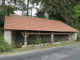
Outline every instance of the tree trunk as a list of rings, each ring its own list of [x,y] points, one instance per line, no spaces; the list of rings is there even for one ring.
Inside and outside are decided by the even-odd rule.
[[[31,8],[31,18],[32,16],[32,6]]]
[[[27,16],[28,16],[29,4],[29,0],[27,0]]]
[[[0,10],[4,11],[5,5],[5,0],[2,0],[2,9]]]

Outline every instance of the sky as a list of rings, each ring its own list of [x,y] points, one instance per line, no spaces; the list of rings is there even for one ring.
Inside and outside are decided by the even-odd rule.
[[[34,7],[32,10],[32,16],[36,16],[35,15],[37,11]],[[22,13],[23,12],[18,10],[13,12],[17,15],[21,15]],[[38,6],[34,6],[38,8],[41,6],[39,5]],[[29,16],[31,14],[29,9]],[[30,5],[30,7],[31,7],[31,6]],[[25,10],[25,12],[26,12],[26,11]]]
[[[37,12],[38,11],[34,8],[32,8],[32,16],[36,16],[35,15]],[[22,15],[22,11],[18,10],[13,12],[17,15]],[[10,0],[5,0],[5,4],[8,5],[7,1],[8,1]],[[33,6],[39,8],[40,7],[40,3],[39,5],[36,6],[36,5]],[[3,0],[0,0],[0,5],[3,3],[1,1]],[[32,7],[31,3],[30,5],[29,3],[29,7]],[[29,15],[31,15],[30,9],[29,11]],[[27,0],[25,0],[26,5],[27,4]],[[26,11],[25,10],[25,12],[26,12]]]
[[[36,16],[37,10],[35,8],[32,8],[32,16]],[[18,11],[14,11],[14,13],[18,15],[22,15],[22,11],[16,10]],[[39,8],[40,6],[40,4],[36,6],[36,4],[34,4],[34,7],[35,7]],[[29,10],[29,15],[31,15],[31,11],[30,13],[31,10]],[[29,7],[32,7],[31,3],[30,5],[29,3]],[[26,5],[27,4],[27,0],[25,0]],[[25,10],[25,12],[26,12],[26,11]]]

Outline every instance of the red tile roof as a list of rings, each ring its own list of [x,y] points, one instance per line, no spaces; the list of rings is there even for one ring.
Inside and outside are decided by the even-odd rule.
[[[52,20],[45,19],[30,17],[23,16],[15,15],[11,14],[11,17],[5,17],[5,22],[4,29],[15,30],[30,30],[43,31],[52,31],[65,32],[77,32],[79,31],[75,29],[64,23],[60,21]]]

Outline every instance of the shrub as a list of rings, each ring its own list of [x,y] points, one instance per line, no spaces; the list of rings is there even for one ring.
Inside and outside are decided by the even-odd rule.
[[[35,44],[41,44],[42,43],[40,35],[39,35],[37,36],[36,37],[37,40],[35,42],[34,40]]]
[[[80,36],[77,36],[77,40],[75,41],[80,41]]]
[[[14,48],[21,48],[22,47],[22,43],[16,45],[14,45]]]
[[[58,41],[59,42],[61,42],[60,38]]]
[[[14,41],[15,37],[12,37],[11,40],[11,44],[13,48],[15,43]]]
[[[8,44],[8,43],[4,41],[3,36],[0,35],[0,52],[5,52],[8,51],[6,52],[11,51],[14,49],[9,45]]]

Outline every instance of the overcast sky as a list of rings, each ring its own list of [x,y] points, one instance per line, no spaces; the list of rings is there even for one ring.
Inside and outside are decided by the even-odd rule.
[[[36,16],[35,15],[37,11],[35,8],[32,8],[32,16]],[[20,15],[22,14],[22,11],[17,10],[19,11],[14,11],[15,14]],[[39,8],[40,7],[40,3],[39,5],[36,6],[36,5],[33,6]],[[29,10],[29,15],[31,15],[31,10]],[[32,7],[31,3],[30,5],[29,3],[29,7]],[[27,4],[27,0],[25,0],[26,5]],[[26,11],[25,10],[25,12],[26,12]]]
[[[17,15],[21,15],[22,13],[22,11],[18,10],[13,12]],[[32,10],[32,17],[33,15],[34,17],[37,11],[34,7]],[[40,3],[38,6],[35,5],[33,6],[39,8],[40,7]],[[0,0],[0,5],[3,3],[1,1],[3,0]],[[31,3],[30,5],[29,3],[29,7],[32,7]],[[29,11],[29,15],[31,15],[30,11],[31,11],[30,9]],[[27,4],[27,0],[25,0],[26,5]],[[6,5],[9,5],[7,4],[9,3],[5,2]],[[6,0],[4,1],[8,1],[10,0]],[[25,12],[26,12],[26,11],[25,10]]]
[[[36,16],[35,15],[37,11],[34,7],[32,10],[32,16]],[[19,11],[14,11],[15,14],[20,15],[22,14],[22,11],[17,10]],[[41,6],[39,5],[38,6],[34,6],[38,8]],[[29,11],[29,15],[31,15],[30,9]],[[26,11],[25,10],[25,12],[26,12]]]

